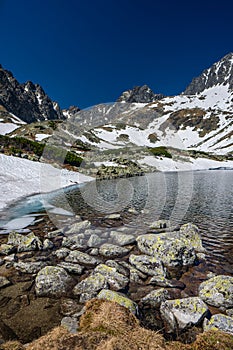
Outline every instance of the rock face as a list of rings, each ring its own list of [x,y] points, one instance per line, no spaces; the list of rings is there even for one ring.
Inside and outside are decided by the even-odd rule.
[[[233,277],[230,276],[220,275],[209,279],[209,280],[202,282],[199,288],[199,296],[208,304],[216,307],[220,307],[222,309],[232,308],[233,306]]]
[[[67,294],[70,286],[72,283],[72,279],[64,269],[60,267],[50,266],[48,266],[39,271],[39,272],[36,277],[35,284],[35,288],[37,296],[42,296],[59,297]]]
[[[209,319],[211,320],[205,319],[203,326],[205,331],[210,330],[215,330],[217,329],[227,333],[229,333],[233,335],[233,318],[230,317],[222,314],[215,314]]]
[[[162,303],[160,308],[161,316],[164,321],[167,332],[171,332],[170,333],[185,329],[190,326],[198,325],[204,318],[208,312],[208,307],[200,298],[196,297],[190,297],[188,298],[172,300],[168,300]]]
[[[132,89],[133,90],[128,90],[122,93],[122,95],[118,98],[117,102],[139,103],[148,103],[153,102],[157,100],[161,99],[166,96],[160,94],[156,94],[146,85],[142,85],[144,86],[137,86]]]
[[[193,79],[190,85],[186,89],[183,93],[189,95],[199,93],[206,89],[210,88],[217,85],[224,85],[229,84],[229,88],[233,90],[233,53],[230,53],[225,56],[219,61],[214,64],[208,69],[204,70],[202,74],[198,77]]]
[[[34,84],[30,81],[23,84],[21,84],[13,77],[12,73],[8,71],[3,69],[0,64],[0,103],[8,112],[12,113],[18,117],[22,120],[28,123],[49,119],[64,119],[64,116],[60,108],[57,103],[53,102],[44,91],[40,85]]]

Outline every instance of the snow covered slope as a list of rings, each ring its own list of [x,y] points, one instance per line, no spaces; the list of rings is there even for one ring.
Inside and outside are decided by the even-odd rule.
[[[40,193],[49,192],[64,187],[77,183],[83,183],[92,180],[92,178],[76,172],[72,172],[65,169],[58,169],[48,164],[41,163],[15,157],[0,154],[0,186],[1,190],[0,205],[0,210],[12,201],[24,196],[33,194],[34,193]]]

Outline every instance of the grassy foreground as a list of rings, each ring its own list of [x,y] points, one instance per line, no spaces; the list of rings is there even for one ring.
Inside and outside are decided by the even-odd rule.
[[[194,343],[190,344],[183,344],[177,341],[167,342],[161,334],[141,327],[137,318],[125,308],[117,304],[112,302],[94,299],[86,304],[86,312],[82,315],[80,320],[79,331],[74,334],[69,333],[64,327],[58,327],[26,346],[14,341],[6,343],[0,346],[0,350],[95,350],[160,350],[164,349],[169,350],[229,350],[233,349],[233,336],[219,331],[209,331],[198,335]]]

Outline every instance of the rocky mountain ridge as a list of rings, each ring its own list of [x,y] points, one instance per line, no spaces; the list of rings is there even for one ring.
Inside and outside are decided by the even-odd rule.
[[[118,98],[117,102],[137,103],[149,103],[161,99],[165,97],[163,94],[156,94],[146,85],[142,85],[144,86],[137,86],[132,89],[127,90],[123,92],[121,96]]]
[[[50,120],[54,120],[58,119],[63,120],[69,115],[69,110],[65,111],[62,111],[58,103],[51,100],[51,98],[47,95],[43,89],[39,84],[35,84],[28,80],[26,83],[21,84],[15,79],[13,75],[10,71],[6,70],[0,65],[0,104],[1,108],[10,113],[9,117],[11,118],[11,114],[17,117],[22,121],[28,123],[39,121]],[[75,107],[75,113],[80,109],[76,108]]]
[[[118,154],[128,154],[130,160],[134,160],[148,167],[155,167],[154,158],[146,155],[147,149],[166,147],[172,149],[173,159],[166,159],[166,168],[173,166],[180,168],[180,158],[184,163],[193,162],[185,152],[199,152],[196,154],[211,154],[215,157],[223,156],[228,160],[232,158],[233,146],[233,91],[231,87],[232,77],[233,54],[229,54],[201,74],[199,78],[195,78],[187,89],[181,95],[166,97],[155,93],[147,86],[137,87],[122,94],[118,101],[112,104],[102,104],[80,111],[76,106],[62,112],[66,118],[64,122],[53,120],[53,124],[43,121],[21,126],[17,125],[17,130],[8,132],[9,136],[22,136],[38,141],[69,149],[71,147],[73,152],[82,153],[87,157],[87,150],[95,153],[89,157],[91,162],[111,161]],[[101,153],[100,157],[96,156],[96,152]],[[216,166],[211,163],[211,168]],[[187,94],[190,90],[193,94]],[[175,158],[179,164],[175,163]]]
[[[189,86],[185,89],[184,94],[187,95],[194,95],[202,92],[206,89],[212,88],[212,87],[221,85],[228,86],[232,91],[233,87],[233,53],[228,53],[230,54],[225,55],[221,60],[215,63],[209,68],[203,71],[200,76],[193,79]]]

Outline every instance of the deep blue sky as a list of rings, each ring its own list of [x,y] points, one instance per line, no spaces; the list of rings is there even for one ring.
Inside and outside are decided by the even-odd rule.
[[[129,0],[0,0],[0,32],[1,48],[0,63],[7,69],[13,72],[14,76],[21,82],[29,80],[40,84],[53,100],[57,100],[63,109],[73,104],[83,108],[99,103],[114,101],[125,90],[137,85],[147,84],[156,92],[172,95],[179,93],[189,84],[193,77],[197,76],[206,68],[226,54],[233,51],[233,28],[232,24],[233,2],[229,0],[218,2],[211,0],[181,1]]]

